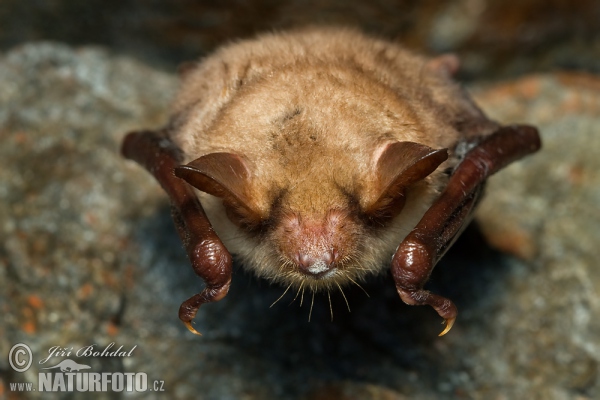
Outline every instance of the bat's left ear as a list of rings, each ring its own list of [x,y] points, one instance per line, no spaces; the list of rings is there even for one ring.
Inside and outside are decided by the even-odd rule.
[[[445,78],[450,78],[454,77],[460,68],[460,61],[457,55],[449,53],[441,55],[430,60],[426,64],[426,69],[436,74]]]
[[[370,216],[395,215],[400,212],[404,205],[406,188],[430,175],[438,166],[448,158],[447,149],[436,149],[420,144],[406,141],[388,144],[377,161],[376,168],[376,190],[371,197],[372,199],[363,211]]]

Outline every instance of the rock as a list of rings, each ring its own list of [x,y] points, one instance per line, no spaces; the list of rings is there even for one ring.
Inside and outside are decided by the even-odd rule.
[[[316,388],[314,392],[310,394],[305,398],[308,400],[407,400],[408,397],[384,387],[371,384],[359,384],[352,382],[339,382],[339,383]]]
[[[543,148],[539,154],[507,168],[489,181],[488,192],[478,211],[478,222],[490,243],[527,261],[528,266],[514,266],[506,286],[507,302],[492,316],[499,321],[493,336],[488,338],[502,355],[492,363],[488,361],[488,367],[503,365],[509,371],[521,371],[512,378],[515,386],[528,387],[542,398],[574,398],[577,394],[594,399],[600,395],[598,368],[600,360],[600,322],[597,317],[600,313],[600,272],[597,267],[597,247],[600,242],[600,151],[600,77],[581,73],[559,73],[522,78],[509,84],[499,84],[483,89],[476,98],[492,118],[505,122],[526,121],[539,127],[542,134]],[[529,397],[513,392],[515,397]]]
[[[152,70],[128,59],[113,56],[102,50],[91,48],[75,50],[63,45],[43,43],[23,46],[3,55],[0,61],[0,134],[2,138],[0,178],[0,242],[1,304],[5,323],[0,326],[1,348],[4,355],[14,343],[28,343],[39,361],[52,346],[77,347],[117,340],[128,294],[132,290],[138,257],[134,236],[135,220],[153,214],[162,201],[162,193],[151,180],[123,161],[119,154],[119,142],[124,132],[137,127],[140,119],[153,126],[164,121],[165,111],[176,84],[173,77]],[[25,378],[37,381],[38,366],[25,373]],[[11,373],[6,357],[2,357],[1,370]],[[13,372],[12,379],[21,375]]]
[[[202,284],[189,265],[170,218],[167,198],[143,169],[121,158],[117,150],[126,131],[164,124],[169,101],[177,83],[174,77],[104,50],[44,43],[21,46],[0,57],[0,292],[0,306],[4,322],[0,327],[0,369],[5,392],[10,392],[9,382],[35,382],[52,345],[75,349],[93,344],[102,349],[112,343],[133,350],[131,357],[71,358],[97,372],[146,372],[150,380],[164,380],[165,395],[176,398],[247,399],[354,398],[476,398],[597,398],[600,394],[599,296],[600,272],[594,267],[594,246],[599,242],[598,141],[600,93],[598,77],[574,74],[534,75],[512,82],[476,87],[477,97],[488,113],[500,121],[533,123],[541,127],[544,151],[508,168],[491,179],[478,215],[478,225],[489,241],[514,257],[489,249],[475,227],[468,230],[434,272],[430,288],[456,300],[460,316],[450,334],[439,339],[439,317],[429,308],[404,306],[387,277],[365,284],[368,297],[357,287],[344,290],[353,312],[349,313],[339,292],[332,295],[334,319],[330,321],[328,296],[315,297],[311,323],[307,321],[312,299],[290,292],[270,308],[284,290],[248,276],[238,267],[229,296],[219,302],[201,307],[195,322],[203,337],[192,336],[177,319],[178,304],[200,290]],[[16,342],[31,346],[34,366],[20,374],[10,367],[6,355]],[[87,398],[86,393],[58,394],[57,398]],[[55,365],[65,357],[53,357],[44,365]],[[31,392],[29,398],[43,398],[41,392]],[[133,393],[131,397],[147,397],[148,393]]]

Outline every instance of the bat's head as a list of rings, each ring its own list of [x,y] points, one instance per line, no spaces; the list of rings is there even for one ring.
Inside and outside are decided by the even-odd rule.
[[[202,198],[208,217],[227,248],[260,276],[283,283],[319,289],[358,280],[368,273],[379,272],[387,267],[396,248],[430,206],[442,183],[439,171],[433,173],[448,156],[446,149],[436,149],[431,146],[448,147],[454,144],[457,133],[447,124],[439,121],[446,108],[434,113],[416,100],[426,99],[426,93],[409,101],[385,84],[349,65],[313,63],[291,64],[269,74],[268,79],[246,82],[209,125],[202,121],[206,114],[188,111],[190,119],[182,129],[186,155],[201,151],[204,155],[177,169],[176,174],[198,189],[219,199],[220,215],[213,213],[215,198]],[[452,67],[446,60],[433,69],[444,71]]]
[[[387,141],[375,147],[370,153],[370,162],[362,168],[352,168],[350,164],[358,162],[349,152],[321,152],[313,148],[310,154],[299,154],[272,165],[271,169],[257,168],[258,163],[238,154],[226,153],[211,153],[177,168],[175,174],[196,188],[221,200],[228,224],[235,228],[229,231],[216,228],[227,247],[260,276],[289,285],[307,287],[314,290],[327,289],[349,282],[355,282],[368,273],[379,272],[385,265],[402,239],[416,223],[431,202],[430,174],[448,157],[446,149],[437,150],[414,142]]]

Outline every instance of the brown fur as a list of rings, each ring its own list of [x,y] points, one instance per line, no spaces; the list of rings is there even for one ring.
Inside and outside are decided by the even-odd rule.
[[[188,162],[212,153],[228,153],[240,156],[244,166],[226,169],[226,174],[247,168],[248,178],[223,179],[227,182],[239,182],[224,192],[233,192],[247,210],[246,220],[255,220],[253,231],[224,208],[222,200],[203,193],[199,194],[207,214],[227,248],[260,276],[299,287],[306,285],[312,289],[329,288],[384,270],[397,246],[418,221],[444,186],[448,176],[441,171],[455,166],[461,155],[455,151],[457,145],[475,133],[491,132],[496,126],[485,118],[464,92],[449,77],[457,68],[456,59],[442,57],[429,61],[395,44],[365,36],[353,30],[337,29],[309,29],[290,33],[270,34],[226,46],[183,74],[180,91],[174,103],[171,130],[172,139],[181,147]],[[406,157],[406,169],[430,150],[449,148],[449,159],[432,173],[405,187],[389,159],[377,164],[386,150],[395,142],[415,142],[424,148]],[[335,248],[336,270],[325,279],[308,278],[298,270],[297,254],[319,254]],[[368,210],[387,205],[383,190],[393,190],[390,196],[406,202],[387,218],[369,219]]]

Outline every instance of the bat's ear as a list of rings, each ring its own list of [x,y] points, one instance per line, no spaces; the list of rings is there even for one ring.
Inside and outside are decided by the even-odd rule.
[[[260,222],[261,218],[248,195],[248,190],[250,178],[250,174],[245,162],[241,157],[235,154],[224,153],[211,153],[203,156],[187,164],[175,167],[175,175],[201,191],[223,199],[229,216],[236,224],[252,225]]]
[[[434,149],[424,145],[412,142],[395,142],[387,145],[376,162],[375,181],[376,189],[371,197],[372,199],[364,210],[367,215],[372,217],[397,215],[403,208],[405,201],[405,191],[412,184],[423,179],[429,175],[443,162],[448,158],[447,149]]]
[[[426,64],[426,69],[432,72],[437,75],[441,76],[445,78],[450,78],[454,77],[460,68],[460,61],[457,55],[449,53],[441,55],[430,60]]]

